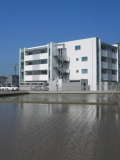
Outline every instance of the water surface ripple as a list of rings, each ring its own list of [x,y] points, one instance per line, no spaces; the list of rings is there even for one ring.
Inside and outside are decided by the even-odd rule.
[[[90,160],[120,160],[120,115],[119,117],[117,106],[85,105],[46,104],[10,103],[0,103],[0,159],[3,160]]]

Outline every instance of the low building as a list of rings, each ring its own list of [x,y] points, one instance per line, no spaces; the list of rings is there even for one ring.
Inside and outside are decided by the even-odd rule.
[[[17,86],[19,86],[19,75],[6,75],[7,79],[6,83],[9,84]]]
[[[7,83],[7,77],[5,76],[0,76],[0,85],[6,85]]]

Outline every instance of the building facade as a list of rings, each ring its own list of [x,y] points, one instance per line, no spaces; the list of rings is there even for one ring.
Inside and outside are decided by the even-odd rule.
[[[19,86],[19,75],[6,75],[7,78],[6,83],[9,84],[17,86]]]
[[[20,74],[19,72],[20,78],[20,85],[28,84],[33,83],[40,83],[58,80],[61,79],[64,83],[67,82],[79,82],[82,80],[87,80],[90,87],[90,90],[101,90],[101,87],[103,83],[116,83],[120,82],[120,44],[111,45],[106,43],[102,42],[100,38],[93,37],[93,38],[84,39],[78,40],[59,43],[51,42],[46,45],[42,46],[35,47],[29,48],[21,48],[20,51],[20,68]]]
[[[7,83],[7,77],[2,75],[0,77],[0,85],[6,85]]]
[[[4,85],[11,84],[12,85],[19,86],[19,75],[7,75],[3,76],[0,76],[0,85]]]

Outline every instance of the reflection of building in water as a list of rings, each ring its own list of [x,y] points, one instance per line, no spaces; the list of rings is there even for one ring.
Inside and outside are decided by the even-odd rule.
[[[69,111],[69,105],[61,104],[44,104],[28,103],[19,103],[19,109],[21,109],[22,113],[28,117],[26,118],[31,118],[34,113],[42,115],[41,114],[41,113],[45,113],[44,115],[45,117],[45,115],[49,117],[50,116],[49,113],[53,115],[53,114],[57,114],[66,113]]]
[[[60,121],[61,121],[62,124],[63,122],[64,121],[60,118],[62,114],[63,115],[66,117],[68,114],[69,109],[69,105],[55,104],[43,104],[27,103],[19,103],[19,119],[21,122],[24,130],[27,130],[28,126],[29,128],[31,124],[38,124],[43,125],[43,124],[45,125],[49,123],[49,121],[55,118],[56,123]]]
[[[44,120],[44,121],[48,118],[50,117],[49,111],[49,107],[48,104],[44,104],[28,103],[19,103],[19,111],[21,119],[21,123],[23,123],[23,126],[26,127],[31,125],[31,123],[37,123],[37,121],[41,121]]]
[[[96,105],[96,118],[99,119],[101,118],[101,105]]]
[[[56,114],[67,113],[69,110],[69,105],[63,104],[48,104],[48,111],[51,113]]]
[[[97,105],[96,108],[96,118],[99,119],[106,118],[107,120],[108,116],[110,116],[118,119],[119,117],[119,115],[117,111],[117,106],[107,105]]]
[[[107,108],[110,106],[102,105],[97,105],[96,108],[96,118],[100,119],[107,116]]]

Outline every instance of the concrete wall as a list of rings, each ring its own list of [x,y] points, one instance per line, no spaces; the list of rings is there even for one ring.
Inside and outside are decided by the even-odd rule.
[[[20,85],[19,89],[21,90],[25,90],[26,91],[31,90],[31,86],[29,85]]]
[[[57,85],[56,81],[50,81],[49,84],[49,91],[57,91]]]
[[[97,82],[97,65],[96,58],[97,60],[96,53],[96,38],[90,38],[86,39],[78,40],[75,41],[65,42],[65,48],[67,48],[67,55],[70,59],[70,63],[69,68],[70,70],[69,79],[72,80],[88,79],[88,85],[90,85],[92,90],[96,90]],[[76,46],[79,45],[81,46],[81,49],[79,50],[75,50],[75,46]],[[82,73],[82,69],[87,69],[88,71],[88,73]],[[82,57],[87,57],[87,61],[82,61]],[[76,58],[78,58],[78,61],[76,61]],[[78,73],[75,71],[78,70]]]
[[[72,82],[68,83],[63,83],[62,86],[62,91],[80,91],[81,89],[81,84],[78,82]]]
[[[70,82],[64,83],[63,84],[62,79],[58,80],[52,81],[49,82],[49,91],[88,91],[90,89],[88,85],[87,80],[82,80],[82,84],[81,86],[81,82]],[[86,83],[86,86],[83,85],[83,83]]]

